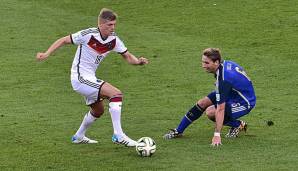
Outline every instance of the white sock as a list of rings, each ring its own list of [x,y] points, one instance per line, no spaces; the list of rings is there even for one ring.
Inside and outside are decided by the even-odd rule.
[[[93,116],[90,112],[90,110],[84,117],[84,118],[80,126],[75,135],[76,137],[81,138],[85,136],[85,133],[86,131],[89,127],[97,118]]]
[[[111,115],[112,122],[114,130],[114,134],[118,135],[122,135],[124,134],[121,126],[121,110],[122,102],[110,102],[109,105],[109,111]]]

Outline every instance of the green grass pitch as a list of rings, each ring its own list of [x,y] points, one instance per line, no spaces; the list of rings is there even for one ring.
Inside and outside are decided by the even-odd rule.
[[[125,0],[121,1],[97,0],[1,0],[0,11],[0,72],[0,136],[0,170],[151,170],[296,170],[298,166],[297,142],[298,138],[297,124],[298,78],[296,71],[298,67],[298,50],[297,46],[298,34],[298,3],[293,0],[213,0],[166,1],[148,0]],[[97,73],[98,77],[109,82],[119,88],[124,94],[122,121],[123,128],[128,135],[135,139],[145,136],[153,137],[157,144],[157,152],[151,158],[142,158],[137,155],[134,148],[125,148],[111,143],[112,125],[107,108],[105,114],[87,131],[89,136],[99,141],[98,145],[72,145],[70,139],[80,125],[83,115],[88,109],[84,104],[83,98],[72,90],[70,82],[70,69],[76,47],[71,45],[61,48],[45,62],[38,63],[35,59],[36,52],[46,50],[50,44],[60,37],[96,25],[98,13],[102,7],[112,8],[119,16],[116,32],[133,54],[146,56],[151,63],[143,67],[128,65],[118,54],[112,53],[105,59]],[[256,108],[247,116],[243,118],[249,125],[248,132],[233,140],[223,138],[223,146],[217,149],[210,147],[213,130],[213,123],[203,116],[187,129],[183,138],[170,141],[163,140],[162,136],[168,129],[176,126],[184,114],[195,102],[213,89],[214,80],[211,75],[204,72],[200,67],[201,51],[208,47],[217,47],[221,49],[225,59],[236,61],[244,67],[254,83],[258,100]],[[271,119],[275,125],[269,126],[265,123]],[[228,128],[223,128],[224,134]]]

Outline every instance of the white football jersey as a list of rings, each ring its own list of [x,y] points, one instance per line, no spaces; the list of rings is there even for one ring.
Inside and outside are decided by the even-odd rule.
[[[79,45],[78,46],[72,65],[71,72],[71,79],[78,79],[78,77],[83,76],[81,77],[95,76],[95,73],[99,65],[108,54],[109,52],[114,51],[121,54],[126,52],[127,49],[122,41],[114,34],[105,39],[103,39],[98,28],[89,28],[70,35],[73,44]]]

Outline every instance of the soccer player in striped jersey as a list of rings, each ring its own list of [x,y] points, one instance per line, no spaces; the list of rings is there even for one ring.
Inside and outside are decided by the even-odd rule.
[[[244,69],[235,62],[226,60],[222,61],[219,49],[213,48],[208,48],[203,51],[202,60],[202,68],[206,71],[213,74],[216,78],[215,91],[212,92],[207,96],[201,99],[185,114],[177,128],[171,129],[168,133],[164,135],[164,139],[170,139],[180,137],[184,131],[191,123],[199,118],[205,111],[208,118],[215,122],[215,131],[212,140],[212,145],[215,146],[221,145],[221,132],[223,125],[230,126],[229,131],[226,136],[232,138],[237,137],[240,131],[246,131],[247,127],[247,123],[238,119],[241,117],[248,114],[255,106],[256,102],[256,98],[252,82],[245,72]]]
[[[83,95],[86,101],[86,105],[90,106],[90,110],[85,115],[79,128],[72,138],[72,143],[96,143],[98,141],[87,138],[85,134],[88,127],[104,113],[104,108],[103,99],[109,99],[109,111],[111,116],[114,132],[112,139],[113,143],[122,144],[126,146],[135,146],[136,142],[128,137],[123,131],[121,125],[121,119],[122,93],[119,89],[107,82],[96,77],[95,73],[100,64],[107,56],[112,51],[119,53],[129,64],[138,65],[144,65],[149,63],[148,59],[141,57],[137,58],[127,50],[124,44],[115,33],[116,20],[117,16],[112,10],[104,8],[101,11],[98,17],[98,27],[86,29],[59,39],[50,46],[46,52],[42,53],[37,53],[36,58],[40,61],[47,59],[55,50],[67,44],[73,44],[78,46],[72,65],[71,72],[71,81],[73,89],[80,94]]]

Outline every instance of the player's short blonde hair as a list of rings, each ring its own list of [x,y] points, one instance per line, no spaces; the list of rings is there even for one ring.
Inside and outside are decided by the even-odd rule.
[[[98,21],[104,21],[102,20],[109,21],[113,21],[117,19],[117,14],[111,10],[106,8],[103,8],[103,10],[102,8],[98,17]]]
[[[222,59],[221,58],[221,54],[219,49],[217,48],[208,48],[203,50],[203,55],[207,57],[213,61],[214,62],[218,60],[220,63]]]

